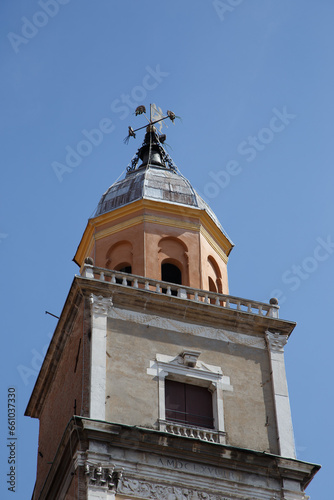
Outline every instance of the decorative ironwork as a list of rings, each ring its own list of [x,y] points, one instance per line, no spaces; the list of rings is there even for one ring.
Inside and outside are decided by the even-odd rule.
[[[168,110],[166,115],[164,116],[161,110],[151,103],[150,108],[150,119],[146,115],[146,108],[142,105],[138,106],[135,111],[135,116],[144,115],[149,124],[135,129],[130,126],[128,128],[128,135],[123,142],[128,143],[130,138],[132,137],[136,138],[136,132],[143,129],[146,129],[146,133],[142,145],[136,153],[127,168],[127,173],[130,173],[136,170],[140,159],[144,156],[146,151],[147,163],[152,161],[152,157],[155,153],[159,159],[152,162],[159,165],[174,171],[178,170],[172,159],[162,145],[166,139],[166,134],[159,134],[157,130],[157,124],[160,124],[160,132],[161,130],[162,122],[167,119],[171,120],[174,124],[175,119],[180,117],[176,116],[174,112]]]

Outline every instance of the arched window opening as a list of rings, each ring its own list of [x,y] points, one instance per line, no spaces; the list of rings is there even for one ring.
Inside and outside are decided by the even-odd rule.
[[[119,264],[121,265],[116,266],[115,271],[118,271],[131,274],[132,273],[132,269],[131,265],[127,264]],[[121,285],[123,280],[120,278],[116,278],[116,283]],[[132,285],[131,281],[127,280],[127,286],[132,286]]]
[[[176,266],[179,269],[175,273],[181,272],[182,276],[178,275],[170,277],[166,276],[166,281],[168,281],[177,284],[189,285],[188,258],[188,248],[181,239],[169,236],[161,239],[158,244],[158,257],[160,265],[167,264]],[[170,275],[172,271],[168,271],[168,265],[165,271]],[[164,273],[161,269],[161,277]]]
[[[214,258],[210,255],[207,260],[207,269],[209,284],[209,290],[213,292],[222,293],[223,293],[222,286],[221,272],[219,267],[217,263]]]
[[[162,281],[164,281],[175,284],[181,285],[182,283],[182,275],[181,271],[176,265],[169,263],[163,263],[161,266],[161,277]],[[175,290],[171,290],[171,294],[175,296],[177,296],[177,291]],[[162,289],[163,293],[167,293],[167,289],[164,288]]]
[[[209,291],[216,293],[217,293],[217,289],[215,284],[211,277],[208,278],[209,284]]]
[[[214,282],[211,277],[208,278],[209,290],[210,292],[217,293],[217,288]],[[215,299],[211,298],[210,297],[210,302],[211,304],[215,304]]]

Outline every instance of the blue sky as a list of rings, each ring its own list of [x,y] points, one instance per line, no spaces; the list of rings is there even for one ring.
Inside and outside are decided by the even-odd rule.
[[[286,364],[298,458],[324,465],[306,492],[314,499],[327,498],[332,488],[333,338],[332,326],[334,257],[333,136],[334,97],[333,32],[334,5],[332,1],[291,0],[225,0],[225,7],[215,1],[101,0],[93,2],[86,0],[2,0],[0,7],[2,77],[0,81],[2,161],[0,240],[2,299],[1,328],[2,335],[1,420],[1,498],[10,498],[3,476],[7,469],[6,428],[7,388],[16,387],[18,406],[17,436],[18,477],[16,498],[30,498],[35,479],[38,422],[23,416],[42,358],[57,321],[44,311],[59,315],[77,267],[72,260],[88,218],[92,215],[102,193],[123,173],[143,137],[124,145],[128,125],[136,127],[144,124],[132,114],[136,105],[154,102],[164,110],[170,109],[183,118],[166,129],[169,152],[180,170],[209,203],[235,244],[229,263],[230,294],[266,302],[275,294],[281,302],[280,316],[298,323],[286,347]]]

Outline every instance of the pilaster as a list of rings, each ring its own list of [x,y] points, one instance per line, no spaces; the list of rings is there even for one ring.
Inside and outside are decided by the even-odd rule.
[[[96,296],[92,293],[90,297],[92,307],[91,308],[91,373],[90,396],[90,418],[101,420],[105,420],[106,374],[106,350],[107,328],[107,321],[108,313],[113,304],[111,297]]]
[[[278,437],[279,451],[281,456],[289,458],[296,458],[296,455],[292,422],[291,413],[286,376],[284,357],[284,347],[288,339],[288,335],[283,335],[278,332],[272,332],[266,331],[266,339],[269,353],[271,368],[274,399]]]
[[[87,500],[115,500],[115,489],[113,479],[113,467],[104,466],[100,464],[92,465],[86,462],[85,467],[85,471],[87,482]]]

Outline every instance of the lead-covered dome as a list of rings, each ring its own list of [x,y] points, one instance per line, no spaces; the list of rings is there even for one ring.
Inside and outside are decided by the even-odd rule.
[[[167,154],[162,146],[157,133],[152,127],[153,130],[148,130],[145,137],[143,144],[135,156],[125,178],[123,180],[116,182],[102,195],[94,216],[96,217],[141,199],[151,200],[197,208],[200,210],[205,210],[210,217],[229,240],[231,241],[222,227],[217,217],[209,206],[194,189],[189,181],[182,175],[177,170],[171,159]],[[138,161],[142,159],[142,164],[137,168]]]

